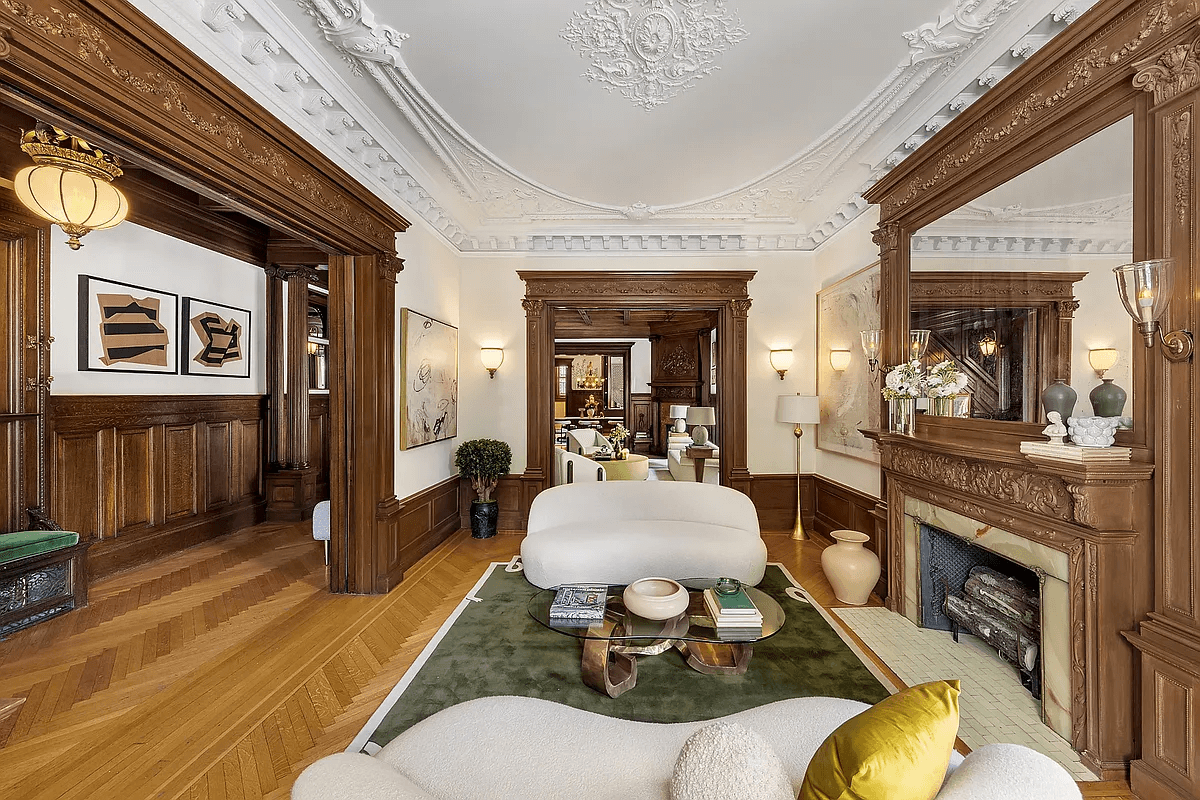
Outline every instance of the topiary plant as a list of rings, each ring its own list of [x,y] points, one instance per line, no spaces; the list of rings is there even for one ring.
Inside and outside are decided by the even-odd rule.
[[[461,475],[469,479],[481,502],[490,502],[492,493],[501,477],[508,473],[511,465],[512,455],[509,445],[502,441],[491,439],[477,439],[464,442],[458,448],[455,455],[455,465]]]

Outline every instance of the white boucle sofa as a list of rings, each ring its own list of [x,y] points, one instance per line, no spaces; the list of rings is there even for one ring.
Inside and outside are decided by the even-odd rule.
[[[750,585],[759,584],[765,572],[766,548],[761,538],[756,510],[750,498],[728,487],[697,483],[613,481],[558,486],[540,493],[531,505],[526,534],[520,549],[526,577],[535,587],[548,588],[566,583],[604,583],[622,586],[644,577],[692,578],[730,576]]]
[[[570,797],[591,800],[668,800],[673,766],[686,739],[713,721],[666,724],[634,722],[611,718],[538,699],[506,696],[476,699],[443,710],[408,729],[374,756],[341,752],[313,763],[295,780],[292,800],[559,800]],[[1079,800],[1081,794],[1067,772],[1047,757],[1020,745],[1000,744],[981,747],[964,759],[955,753],[948,776],[935,800]],[[855,701],[830,698],[801,698],[777,702],[723,717],[761,734],[784,764],[795,793],[799,791],[808,762],[824,739],[841,723],[868,707]]]

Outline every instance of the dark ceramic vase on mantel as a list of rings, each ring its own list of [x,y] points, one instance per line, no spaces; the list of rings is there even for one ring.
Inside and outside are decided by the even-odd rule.
[[[1113,378],[1103,378],[1102,383],[1094,388],[1089,395],[1094,415],[1100,417],[1118,417],[1122,416],[1127,397],[1126,391],[1113,383]]]
[[[1043,406],[1047,416],[1052,411],[1056,411],[1060,414],[1063,425],[1072,416],[1078,396],[1074,389],[1067,385],[1064,379],[1057,379],[1044,390],[1041,396]]]

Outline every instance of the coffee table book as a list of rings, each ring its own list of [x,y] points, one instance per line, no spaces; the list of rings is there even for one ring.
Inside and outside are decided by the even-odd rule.
[[[603,619],[607,598],[608,586],[603,584],[580,584],[559,586],[549,609],[549,619],[556,624],[575,624],[586,625]]]

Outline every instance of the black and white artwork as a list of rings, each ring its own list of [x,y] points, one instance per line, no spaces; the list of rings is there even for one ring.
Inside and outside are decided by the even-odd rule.
[[[400,429],[401,449],[408,449],[457,436],[458,329],[454,327],[404,307],[401,311],[402,342],[400,406],[402,415]]]

